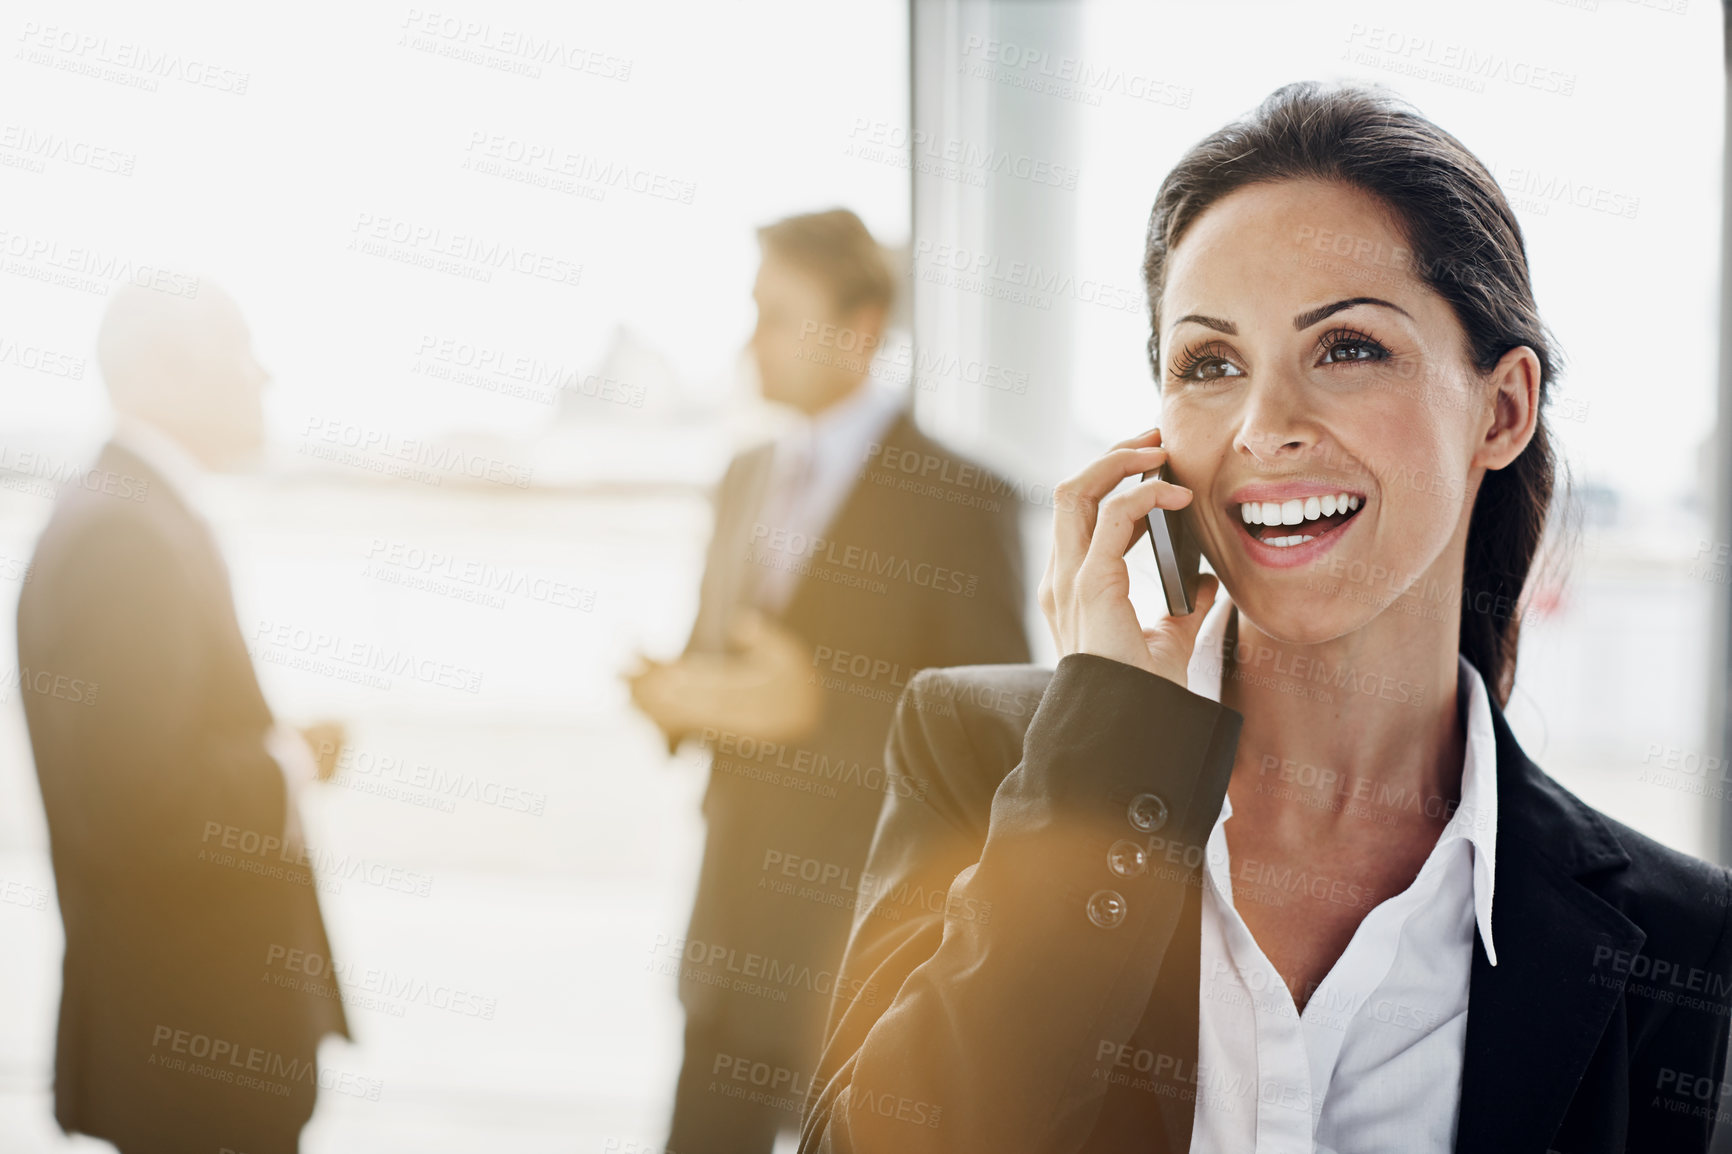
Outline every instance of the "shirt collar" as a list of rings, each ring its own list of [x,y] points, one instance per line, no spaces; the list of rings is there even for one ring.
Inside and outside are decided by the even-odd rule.
[[[208,472],[193,455],[171,436],[153,425],[136,417],[119,416],[110,440],[149,465],[187,506],[196,512],[201,510]]]
[[[1459,805],[1440,835],[1438,844],[1457,839],[1468,841],[1472,852],[1474,911],[1479,932],[1489,963],[1498,964],[1492,933],[1492,919],[1498,816],[1497,791],[1497,753],[1488,693],[1482,676],[1473,664],[1458,653],[1458,700],[1465,700],[1466,736]],[[1186,673],[1189,691],[1219,703],[1226,633],[1234,611],[1231,600],[1223,586],[1199,629],[1197,641]],[[1230,798],[1224,798],[1220,822],[1232,815]]]
[[[872,442],[883,434],[899,412],[903,403],[900,395],[868,377],[849,394],[810,417],[801,419],[790,432],[789,441],[811,451],[815,460],[850,460],[856,447],[863,458]]]

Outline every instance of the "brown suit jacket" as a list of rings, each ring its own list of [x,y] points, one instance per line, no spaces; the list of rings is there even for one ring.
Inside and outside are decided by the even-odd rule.
[[[264,746],[272,721],[237,622],[225,566],[207,529],[149,464],[111,443],[86,479],[67,487],[40,538],[18,609],[18,651],[25,712],[47,818],[65,945],[54,1084],[56,1117],[64,1129],[109,1139],[122,1148],[188,1148],[213,1139],[241,1148],[251,1135],[293,1133],[312,1111],[317,1084],[313,1063],[321,1036],[348,1028],[334,983],[311,992],[274,959],[293,949],[331,959],[307,858],[280,844],[288,801],[282,774]],[[238,1084],[246,1076],[287,1087],[282,1091]]]
[[[728,626],[752,595],[758,566],[796,562],[801,574],[777,620],[804,641],[813,655],[809,680],[822,688],[823,715],[815,734],[769,748],[723,733],[703,735],[714,751],[704,805],[707,837],[697,896],[680,965],[682,1002],[691,1016],[706,1019],[758,1050],[815,1059],[872,829],[893,782],[884,769],[883,746],[898,696],[921,668],[999,660],[1028,660],[1018,498],[1008,483],[924,437],[905,412],[894,421],[860,470],[858,481],[820,538],[792,554],[774,550],[770,527],[758,523],[771,452],[767,445],[737,457],[718,490],[716,524],[689,651],[718,651],[727,645]]]

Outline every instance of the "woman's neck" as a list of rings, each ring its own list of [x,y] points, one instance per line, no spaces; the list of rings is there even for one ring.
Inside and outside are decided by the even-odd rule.
[[[1465,739],[1459,717],[1457,684],[1459,623],[1451,617],[1441,621],[1384,611],[1359,630],[1320,644],[1301,645],[1278,641],[1261,632],[1235,608],[1224,657],[1220,701],[1244,715],[1234,776],[1235,811],[1246,787],[1279,810],[1289,810],[1309,827],[1328,827],[1348,816],[1374,813],[1393,804],[1408,811],[1415,802],[1427,813],[1448,813],[1459,798]]]

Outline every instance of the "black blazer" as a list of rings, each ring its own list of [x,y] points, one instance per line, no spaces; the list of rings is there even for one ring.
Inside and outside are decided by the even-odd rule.
[[[927,672],[913,683],[900,707],[887,755],[896,772],[931,782],[923,798],[891,797],[867,862],[886,901],[902,886],[948,892],[939,912],[916,918],[857,915],[843,974],[895,993],[877,1005],[837,1001],[821,1066],[806,1100],[802,1152],[1186,1151],[1190,1140],[1197,1075],[1201,849],[1222,807],[1243,717],[1234,711],[1143,670],[1092,655],[1067,655],[1053,671],[1028,666]],[[1456,1150],[1464,1152],[1679,1152],[1706,1150],[1725,1058],[1732,987],[1732,874],[1673,851],[1587,807],[1524,756],[1494,701],[1499,813],[1494,915],[1500,964],[1490,967],[1476,935]],[[1127,820],[1131,799],[1150,791],[1167,803],[1166,844],[1144,876],[1128,879],[1108,873],[1106,851],[1116,839],[1139,836]],[[1100,929],[1084,913],[1091,894],[1119,890],[1129,910],[1117,927]],[[976,702],[951,718],[921,708],[933,696]],[[1154,1055],[1126,1079],[1119,1046]]]
[[[258,686],[234,610],[226,569],[207,529],[148,463],[110,443],[88,476],[61,495],[42,535],[18,607],[18,657],[28,685],[23,700],[46,816],[65,942],[54,1082],[56,1116],[63,1129],[106,1138],[123,1148],[192,1148],[199,1141],[293,1132],[312,1111],[316,1082],[312,1066],[320,1036],[347,1030],[341,999],[329,978],[330,950],[305,857],[262,840],[282,835],[288,801],[282,775],[263,744],[273,719]],[[325,959],[325,984],[306,982],[285,964],[290,949]],[[238,1085],[243,1074],[288,1086],[288,1092]],[[196,1046],[213,1075],[196,1072]]]
[[[1008,484],[921,434],[905,410],[891,424],[823,534],[825,544],[796,559],[805,568],[777,619],[813,652],[808,680],[821,688],[822,714],[815,734],[769,749],[709,735],[713,753],[704,804],[708,836],[686,945],[729,952],[712,963],[681,962],[681,999],[688,1012],[765,1053],[788,1053],[804,1081],[821,1042],[831,986],[847,937],[857,877],[891,781],[883,764],[885,743],[897,700],[916,671],[929,666],[1027,660],[1018,499]],[[782,558],[764,551],[765,534],[758,525],[773,447],[765,444],[735,458],[717,491],[715,527],[688,652],[723,651],[731,623],[751,597],[762,565]],[[752,957],[791,979],[734,997],[728,988]],[[799,869],[828,871],[811,880],[799,877]]]

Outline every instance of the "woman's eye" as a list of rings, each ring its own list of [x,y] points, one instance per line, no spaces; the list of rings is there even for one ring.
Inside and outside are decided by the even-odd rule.
[[[1196,380],[1207,380],[1243,376],[1243,371],[1231,362],[1218,357],[1208,356],[1198,359],[1190,364],[1183,366],[1177,375],[1183,379]]]
[[[1354,363],[1377,361],[1384,359],[1388,355],[1385,349],[1374,341],[1359,339],[1345,339],[1334,342],[1326,348],[1322,363],[1329,364]]]

